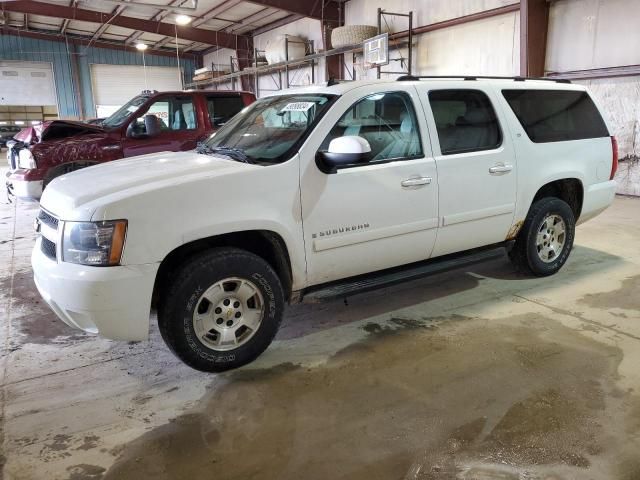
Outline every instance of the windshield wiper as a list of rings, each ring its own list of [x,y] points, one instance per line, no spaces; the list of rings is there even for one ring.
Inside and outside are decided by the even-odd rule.
[[[219,153],[241,162],[250,164],[254,163],[252,158],[247,155],[244,151],[238,148],[222,146],[214,147],[210,147],[204,143],[200,143],[196,149],[197,153],[209,155],[215,153]]]

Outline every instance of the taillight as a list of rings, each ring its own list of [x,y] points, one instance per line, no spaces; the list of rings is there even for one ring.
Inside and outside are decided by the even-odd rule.
[[[615,136],[611,136],[612,150],[612,164],[611,169],[610,180],[613,180],[615,176],[616,172],[618,168],[618,145],[617,140]]]

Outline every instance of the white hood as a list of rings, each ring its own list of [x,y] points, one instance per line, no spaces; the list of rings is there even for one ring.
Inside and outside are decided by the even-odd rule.
[[[185,183],[194,178],[200,180],[248,169],[261,168],[257,166],[235,161],[222,156],[201,155],[192,150],[188,152],[162,152],[113,161],[66,174],[53,180],[46,188],[41,199],[41,206],[63,220],[88,220],[101,203],[100,199],[112,200],[154,189],[159,189],[165,186]]]

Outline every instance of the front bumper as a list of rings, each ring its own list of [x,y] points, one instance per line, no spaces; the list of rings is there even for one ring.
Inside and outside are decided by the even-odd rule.
[[[42,196],[43,186],[43,180],[26,180],[17,178],[12,174],[8,172],[6,180],[6,186],[7,190],[10,194],[23,199],[38,199]]]
[[[153,287],[159,264],[151,264],[108,267],[91,267],[52,260],[42,252],[41,239],[38,237],[32,255],[32,265],[35,283],[40,294],[57,316],[69,326],[116,340],[138,341],[148,339],[150,306]]]

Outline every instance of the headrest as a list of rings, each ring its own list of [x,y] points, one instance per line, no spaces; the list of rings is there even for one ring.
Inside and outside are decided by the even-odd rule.
[[[489,113],[487,109],[481,108],[470,108],[466,113],[464,117],[465,122],[471,124],[486,123],[492,120]]]
[[[413,121],[411,115],[405,115],[401,123],[400,130],[400,132],[404,134],[408,134],[413,133],[414,128],[413,123]]]

